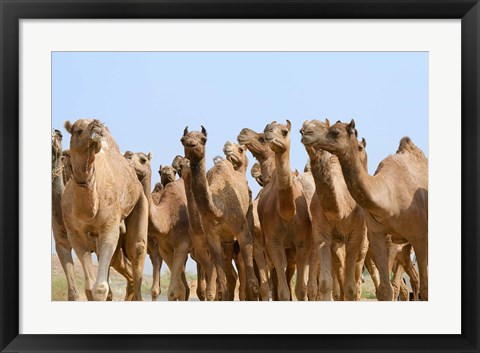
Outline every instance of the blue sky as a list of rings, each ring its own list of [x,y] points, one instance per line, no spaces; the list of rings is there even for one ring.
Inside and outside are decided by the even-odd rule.
[[[298,131],[304,120],[329,118],[331,122],[355,119],[359,137],[366,137],[370,173],[373,173],[381,160],[396,151],[400,138],[407,135],[428,155],[428,52],[53,52],[52,57],[52,127],[64,132],[64,148],[68,148],[70,138],[63,128],[64,121],[81,118],[98,118],[107,125],[122,151],[152,152],[153,184],[159,180],[157,172],[159,164],[170,164],[174,156],[184,152],[180,140],[185,126],[198,131],[203,124],[208,131],[207,154],[207,167],[211,167],[213,157],[222,154],[223,144],[229,139],[235,142],[239,131],[245,127],[261,132],[273,119],[283,123],[287,118],[292,122],[291,167],[302,171],[307,159]],[[248,181],[255,195],[260,188],[247,172]],[[254,162],[253,157],[249,154],[249,168]]]

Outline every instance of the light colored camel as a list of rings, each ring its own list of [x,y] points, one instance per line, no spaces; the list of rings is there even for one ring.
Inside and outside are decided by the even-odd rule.
[[[75,282],[75,276],[74,265],[71,253],[72,248],[67,236],[67,232],[63,220],[61,205],[61,201],[65,186],[64,174],[65,175],[64,167],[61,160],[62,152],[62,133],[58,130],[54,130],[52,134],[52,227],[55,243],[55,248],[66,277],[68,290],[67,297],[69,301],[79,300],[79,296],[77,290]]]
[[[344,270],[336,273],[345,300],[353,301],[358,299],[358,285],[361,279],[361,272],[366,251],[361,253],[362,244],[367,244],[367,230],[363,211],[351,196],[343,177],[341,167],[337,157],[328,152],[314,147],[318,136],[326,133],[329,123],[327,118],[326,124],[317,120],[305,121],[301,129],[302,141],[310,158],[310,163],[316,186],[316,192],[311,204],[313,242],[308,285],[308,297],[315,299],[319,288],[321,293],[321,300],[332,300],[332,290],[333,286],[332,273],[332,261],[331,256],[333,243],[345,244]],[[365,147],[364,142],[357,145],[365,168],[367,170]],[[320,266],[320,276],[318,277],[318,270]]]
[[[252,232],[254,245],[253,250],[253,254],[258,274],[257,278],[260,286],[260,300],[268,302],[270,289],[269,282],[268,265],[264,249],[264,240],[261,232],[257,209],[258,203],[258,195],[255,200],[252,201],[252,208],[247,217],[249,221],[251,232]],[[224,153],[227,160],[231,162],[234,167],[234,169],[246,176],[246,171],[248,164],[248,159],[246,155],[247,149],[230,141],[227,141],[224,146]],[[242,283],[246,280],[244,271],[239,271],[240,281],[240,286],[242,290]],[[237,266],[241,267],[243,262],[240,255],[236,257]],[[259,171],[261,166],[257,163]]]
[[[237,239],[245,262],[247,281],[247,300],[257,300],[259,292],[258,282],[255,275],[253,263],[253,238],[248,225],[247,216],[251,199],[245,177],[240,173],[234,170],[232,164],[225,162],[216,164],[206,176],[205,155],[205,147],[207,140],[207,133],[203,126],[201,132],[193,131],[189,133],[186,127],[181,141],[184,147],[185,155],[190,161],[193,194],[207,238],[207,245],[213,262],[217,271],[217,295],[219,300],[224,300],[229,297],[222,253],[222,243],[232,243]]]
[[[356,138],[355,122],[352,120],[349,124],[338,122],[329,128],[326,134],[318,140],[318,146],[336,155],[339,159],[344,177],[351,195],[365,211],[371,250],[380,275],[380,282],[377,294],[378,300],[393,300],[393,290],[389,277],[389,269],[387,235],[391,234],[393,243],[400,244],[407,242],[413,246],[418,262],[420,277],[420,294],[423,300],[428,300],[428,160],[420,149],[407,137],[402,138],[396,153],[385,158],[378,167],[374,176],[370,176],[364,169],[359,157],[358,144]]]
[[[275,169],[275,154],[271,149],[265,139],[263,133],[258,133],[248,128],[243,128],[237,137],[238,144],[245,146],[259,163],[260,171],[260,175],[258,175],[258,170],[255,172],[257,176],[251,175],[258,181],[261,177],[261,182],[263,186],[267,185],[270,181]],[[289,289],[291,295],[293,292],[293,278],[295,271],[295,252],[293,248],[286,249],[287,266],[285,274]],[[265,242],[263,233],[261,233],[264,248],[263,252],[267,255],[271,291],[273,300],[278,300],[278,291],[276,270],[269,256],[265,249]],[[261,226],[258,217],[258,204],[263,188],[256,197],[253,203],[254,209],[254,214],[257,217],[258,225],[257,229],[261,232]]]
[[[200,214],[197,207],[193,193],[192,180],[192,175],[190,167],[190,161],[186,158],[177,155],[174,160],[173,164],[178,173],[184,181],[189,219],[189,231],[193,246],[191,256],[197,263],[197,295],[200,300],[206,300],[211,301],[215,299],[216,295],[216,270],[209,256],[205,231],[202,222]]]
[[[97,300],[106,300],[109,292],[108,277],[109,266],[115,251],[119,243],[121,222],[125,221],[126,231],[123,241],[126,253],[132,264],[134,300],[142,300],[141,287],[147,244],[148,204],[141,185],[137,179],[135,174],[121,154],[116,143],[105,126],[97,120],[79,119],[73,124],[66,120],[65,129],[71,134],[70,145],[72,176],[66,187],[62,200],[62,211],[69,240],[82,264],[85,275],[85,289],[87,298]],[[96,281],[93,271],[90,242],[92,238],[95,239],[99,263]]]
[[[183,178],[166,184],[158,205],[154,205],[151,195],[151,154],[139,153],[135,153],[128,151],[124,155],[126,159],[134,169],[148,200],[149,210],[148,234],[155,238],[162,258],[167,264],[171,272],[171,278],[167,294],[168,300],[188,300],[190,290],[185,275],[185,265],[191,246],[188,230],[188,213],[186,203],[186,198]]]
[[[258,206],[258,212],[265,241],[265,246],[270,258],[275,266],[278,283],[278,294],[279,300],[289,300],[291,296],[285,274],[287,266],[287,260],[285,249],[294,248],[296,255],[297,276],[295,290],[297,300],[306,300],[307,294],[308,265],[310,253],[312,231],[307,199],[303,192],[302,184],[295,179],[290,167],[290,136],[291,124],[288,120],[286,125],[275,122],[267,125],[264,130],[264,137],[275,154],[275,170],[270,181],[261,194]]]
[[[168,183],[173,182],[175,181],[176,175],[177,173],[173,166],[167,166],[169,165],[164,166],[160,165],[159,169],[159,173],[161,181],[161,184],[165,187]]]

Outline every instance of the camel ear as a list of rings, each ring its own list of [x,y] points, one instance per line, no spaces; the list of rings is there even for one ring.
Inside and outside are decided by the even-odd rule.
[[[365,149],[366,147],[366,142],[365,138],[362,138],[361,144],[362,144]]]
[[[204,136],[207,137],[207,132],[203,125],[201,127],[201,131]]]
[[[356,133],[355,126],[355,122],[353,118],[350,123],[347,125],[346,129],[349,134],[354,134]]]
[[[294,173],[297,178],[299,175],[299,173],[298,168],[297,170],[296,168]]]
[[[287,118],[286,123],[287,121],[287,127],[290,132],[291,130],[291,123]]]
[[[130,158],[129,157],[133,156],[134,153],[130,151],[126,151],[124,154],[125,159],[126,158]]]
[[[153,157],[152,153],[150,151],[147,156],[148,160],[151,160]]]
[[[186,126],[184,130],[183,136],[187,135],[188,133],[188,126]]]
[[[159,172],[161,172],[162,168],[162,167],[161,163],[159,167]]]
[[[68,133],[72,134],[72,128],[73,126],[69,120],[67,120],[66,122],[65,120],[64,126],[67,132],[70,132]]]
[[[327,128],[330,127],[330,122],[328,118],[325,119],[325,124]]]

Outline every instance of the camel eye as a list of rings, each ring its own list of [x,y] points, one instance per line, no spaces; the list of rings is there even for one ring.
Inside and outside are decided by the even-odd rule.
[[[339,130],[335,128],[335,129],[330,130],[330,134],[335,137],[337,137],[340,133],[340,131]]]
[[[285,129],[283,131],[282,129],[282,134],[284,137],[288,135],[288,131],[289,130]]]
[[[141,158],[141,160],[140,160],[142,164],[145,164],[146,163],[146,159],[145,158]]]
[[[205,137],[202,137],[201,140],[202,144],[206,144],[207,140]]]
[[[75,131],[75,133],[78,137],[79,136],[83,133],[83,130],[79,129]]]
[[[265,143],[265,141],[263,137],[264,136],[260,137],[259,138],[259,142],[264,143]]]

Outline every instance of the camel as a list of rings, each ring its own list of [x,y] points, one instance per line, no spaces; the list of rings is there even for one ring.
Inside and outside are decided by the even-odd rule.
[[[270,289],[269,283],[268,264],[265,256],[264,247],[264,242],[260,227],[257,210],[258,200],[258,196],[253,202],[251,212],[248,213],[248,218],[253,238],[254,245],[253,248],[253,254],[258,273],[257,279],[259,280],[260,288],[259,298],[263,301],[268,301]],[[246,176],[246,171],[248,164],[248,159],[246,155],[246,148],[230,141],[227,141],[224,146],[224,153],[227,160],[231,162],[235,170]],[[245,280],[244,272],[239,269],[240,283],[240,293],[242,293],[242,285]],[[237,266],[242,266],[243,262],[240,255],[236,257]],[[261,166],[257,163],[259,171]]]
[[[257,162],[252,166],[251,171],[251,175],[256,181],[259,185],[260,187],[264,187],[265,186],[265,182],[263,179],[261,171],[261,167],[259,163]]]
[[[160,165],[159,170],[159,174],[161,179],[161,183],[164,187],[171,182],[174,182],[177,173],[175,169],[171,166],[164,166]]]
[[[206,300],[211,301],[215,299],[216,295],[216,289],[215,285],[216,277],[216,273],[215,268],[212,263],[209,256],[205,232],[199,212],[194,198],[192,184],[192,175],[190,167],[190,161],[186,158],[177,155],[172,163],[178,174],[184,179],[185,191],[187,199],[187,206],[189,218],[189,231],[193,246],[191,255],[197,263],[197,295],[201,301]]]
[[[234,170],[231,163],[224,162],[216,164],[206,176],[205,153],[205,147],[207,140],[207,131],[203,126],[201,132],[195,131],[189,132],[186,127],[181,141],[184,147],[185,155],[190,161],[193,194],[206,236],[208,249],[217,273],[217,295],[219,300],[226,300],[229,296],[222,252],[222,243],[232,243],[237,239],[245,263],[247,282],[247,300],[258,300],[259,288],[253,265],[253,238],[249,228],[247,217],[251,199],[246,179],[242,174]]]
[[[258,133],[248,128],[243,128],[237,137],[238,144],[245,146],[259,163],[260,171],[260,175],[256,174],[257,176],[252,175],[257,181],[261,178],[263,186],[267,185],[270,181],[275,169],[275,153],[271,150],[262,133]],[[289,289],[290,294],[293,293],[293,278],[295,271],[295,253],[293,248],[289,249],[286,249],[287,263],[285,274]],[[272,295],[272,300],[278,300],[277,275],[273,264],[266,251],[264,251],[267,256],[270,275]],[[257,218],[258,222],[258,229],[261,233],[261,226],[258,217],[258,204],[263,188],[256,197],[253,203],[254,209],[254,214]],[[264,237],[262,232],[262,242],[264,246]]]
[[[370,176],[364,169],[360,159],[356,137],[355,121],[352,119],[350,123],[344,123],[338,122],[330,127],[325,133],[318,137],[316,143],[318,147],[336,155],[339,159],[347,186],[352,196],[358,204],[365,211],[370,245],[376,265],[379,271],[380,283],[377,292],[377,299],[382,300],[393,300],[393,290],[389,277],[389,269],[387,235],[391,235],[392,242],[396,244],[408,243],[412,245],[418,260],[420,283],[420,294],[423,300],[428,300],[428,160],[420,149],[407,136],[401,139],[396,154],[386,157],[379,165],[374,176]]]
[[[168,300],[188,300],[190,290],[185,275],[184,269],[191,246],[190,239],[188,232],[188,215],[186,203],[187,202],[182,179],[167,184],[164,188],[158,205],[154,204],[151,195],[151,154],[139,153],[135,153],[128,151],[123,155],[133,168],[137,176],[140,181],[148,201],[149,208],[148,227],[148,234],[156,240],[161,257],[167,264],[171,271],[171,279],[167,294]]]
[[[337,157],[326,151],[315,148],[316,134],[328,129],[329,123],[328,118],[325,123],[315,120],[305,121],[300,131],[302,137],[301,141],[305,146],[310,159],[310,164],[316,187],[316,191],[311,203],[313,248],[310,260],[308,287],[308,296],[314,300],[317,296],[317,290],[321,291],[321,300],[332,300],[332,290],[333,286],[331,253],[333,243],[345,244],[344,273],[338,270],[336,274],[344,297],[340,299],[352,301],[358,299],[359,284],[368,242],[364,213],[350,194],[342,174],[341,167]],[[364,168],[367,169],[367,160],[365,150],[366,143],[364,139],[358,146],[359,154]],[[320,262],[320,277],[318,275],[319,265]]]
[[[76,289],[75,278],[74,265],[71,253],[72,248],[67,236],[67,232],[63,220],[61,205],[61,201],[65,186],[65,182],[64,177],[65,173],[63,164],[61,160],[62,152],[62,133],[58,130],[54,130],[52,134],[52,227],[55,243],[55,248],[66,277],[68,290],[67,297],[69,301],[79,300],[79,296]]]
[[[265,240],[265,246],[271,260],[275,266],[278,284],[278,300],[289,300],[291,295],[285,274],[287,266],[287,258],[285,249],[291,248],[295,249],[296,256],[297,274],[295,293],[298,301],[307,300],[307,288],[308,262],[310,254],[311,238],[311,224],[308,207],[307,199],[303,192],[302,184],[294,176],[290,168],[290,137],[291,123],[287,120],[286,126],[275,121],[265,127],[264,132],[264,138],[271,148],[275,155],[275,170],[272,175],[272,179],[264,188],[261,194],[258,206],[258,213]]]
[[[107,128],[99,120],[79,119],[73,124],[68,121],[65,122],[65,129],[71,134],[70,147],[72,177],[66,186],[61,203],[63,215],[68,237],[83,267],[85,276],[85,290],[87,298],[95,300],[106,300],[109,292],[108,273],[110,263],[119,243],[121,222],[125,221],[126,231],[123,239],[126,253],[132,264],[134,300],[142,300],[141,291],[142,276],[147,244],[148,204],[140,183],[126,161],[120,153],[117,145]],[[95,239],[99,263],[96,279],[93,272],[90,243],[91,238]]]

